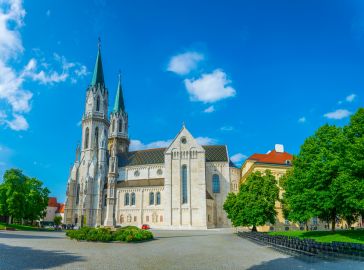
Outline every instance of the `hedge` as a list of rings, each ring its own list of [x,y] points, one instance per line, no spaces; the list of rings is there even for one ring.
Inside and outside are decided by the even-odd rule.
[[[144,241],[153,239],[153,235],[150,231],[142,230],[137,227],[133,226],[126,227],[120,228],[113,232],[110,228],[96,228],[84,227],[80,229],[76,230],[70,230],[66,231],[66,235],[71,239],[80,240],[93,241],[108,242],[112,241],[127,242],[133,242]]]

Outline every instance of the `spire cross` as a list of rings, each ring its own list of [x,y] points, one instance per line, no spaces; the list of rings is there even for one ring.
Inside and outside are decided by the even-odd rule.
[[[98,37],[98,47],[100,50],[101,46],[101,39],[102,38]]]

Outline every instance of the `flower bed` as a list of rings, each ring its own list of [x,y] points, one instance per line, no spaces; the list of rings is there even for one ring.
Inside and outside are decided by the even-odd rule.
[[[153,235],[150,231],[142,230],[137,227],[133,226],[126,227],[120,228],[113,232],[110,228],[96,228],[84,227],[78,230],[69,230],[65,233],[70,239],[90,241],[111,242],[109,241],[129,242],[133,242],[144,241],[153,239]]]

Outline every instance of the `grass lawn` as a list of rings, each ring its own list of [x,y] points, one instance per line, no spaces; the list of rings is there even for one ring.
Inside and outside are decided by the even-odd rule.
[[[51,229],[41,229],[37,227],[30,226],[24,225],[15,224],[11,224],[1,223],[0,221],[0,230],[4,230],[6,228],[4,227],[9,227],[13,228],[17,230],[31,231],[48,230],[53,230]]]
[[[364,230],[338,230],[334,232],[328,231],[307,231],[309,232],[301,231],[289,231],[273,232],[269,232],[270,235],[277,235],[292,236],[302,238],[308,238],[313,239],[319,242],[332,242],[334,241],[339,242],[364,243]]]

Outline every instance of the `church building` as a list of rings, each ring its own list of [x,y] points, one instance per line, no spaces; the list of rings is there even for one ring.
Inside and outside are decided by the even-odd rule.
[[[120,75],[113,107],[109,115],[109,93],[105,84],[100,49],[99,45],[92,81],[86,92],[86,100],[85,109],[82,119],[82,144],[76,149],[76,157],[69,176],[67,187],[67,196],[64,214],[65,218],[64,223],[80,226],[105,226],[109,227],[148,224],[153,228],[180,229],[203,229],[221,227],[231,227],[223,208],[223,204],[228,193],[237,189],[240,177],[240,170],[229,160],[227,145],[200,145],[184,125],[167,148],[162,148],[134,151],[129,151],[128,118],[124,101]]]

